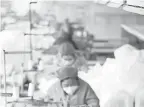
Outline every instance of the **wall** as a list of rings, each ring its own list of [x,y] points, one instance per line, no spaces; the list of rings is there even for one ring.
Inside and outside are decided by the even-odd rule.
[[[102,5],[95,4],[92,2],[83,2],[83,4],[82,5],[79,1],[78,3],[72,2],[56,2],[53,7],[54,8],[50,8],[57,17],[57,20],[62,21],[67,17],[72,21],[78,20],[82,22],[88,31],[89,31],[94,34],[96,38],[100,38],[104,39],[111,38],[120,38],[121,36],[121,29],[120,25],[123,24],[144,24],[143,17],[144,19],[144,17],[137,14],[127,12],[120,9],[112,8]]]
[[[67,2],[65,1],[57,2],[59,1],[56,1],[52,2],[41,2],[37,4],[33,4],[34,9],[36,6],[36,10],[39,14],[39,15],[43,16],[46,14],[53,14],[57,17],[57,21],[62,21],[66,18],[68,17],[71,21],[76,21],[74,20],[80,21],[82,22],[88,31],[94,34],[96,38],[101,38],[105,39],[110,38],[120,38],[121,36],[121,30],[120,25],[123,24],[144,24],[143,17],[144,19],[144,17],[139,15],[130,13],[122,10],[120,9],[112,8],[102,5],[95,4],[94,2],[90,1],[76,1],[78,2],[71,1]],[[5,4],[7,4],[6,2]]]

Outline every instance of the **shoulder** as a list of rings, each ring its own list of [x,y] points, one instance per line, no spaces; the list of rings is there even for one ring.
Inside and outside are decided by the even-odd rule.
[[[80,85],[84,88],[84,87],[87,88],[91,86],[85,81],[79,78]]]
[[[94,93],[94,91],[90,85],[85,81],[81,79],[79,79],[81,88],[87,92],[91,92]]]

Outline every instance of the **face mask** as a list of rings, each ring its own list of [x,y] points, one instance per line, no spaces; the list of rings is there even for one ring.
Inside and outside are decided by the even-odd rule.
[[[73,86],[69,87],[64,87],[63,90],[69,95],[73,95],[76,91],[78,88],[78,86]]]
[[[71,65],[73,63],[69,61],[63,61],[63,65],[66,66]]]

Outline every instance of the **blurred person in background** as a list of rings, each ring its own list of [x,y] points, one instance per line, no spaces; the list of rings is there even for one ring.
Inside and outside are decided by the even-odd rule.
[[[88,69],[87,61],[82,55],[78,55],[77,51],[76,50],[71,43],[67,42],[64,43],[59,46],[58,53],[56,57],[56,61],[55,64],[61,68],[67,66],[71,66],[77,68],[79,70],[82,68],[84,68],[83,71],[87,71]]]

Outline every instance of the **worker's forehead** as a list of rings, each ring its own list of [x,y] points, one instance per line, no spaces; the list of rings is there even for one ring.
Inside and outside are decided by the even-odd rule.
[[[66,79],[62,81],[62,85],[77,85],[78,81],[76,78],[69,78],[67,79]]]
[[[65,55],[61,58],[66,59],[74,59],[74,56],[70,55]]]

